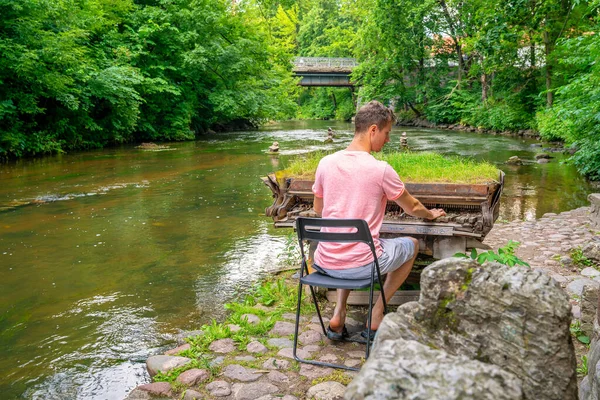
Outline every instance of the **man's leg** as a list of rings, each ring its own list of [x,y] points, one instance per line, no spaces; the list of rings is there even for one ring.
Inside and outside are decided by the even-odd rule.
[[[346,310],[347,300],[351,291],[347,289],[337,289],[337,300],[333,315],[330,321],[330,327],[333,332],[341,333],[345,323],[346,314]]]
[[[392,297],[409,275],[418,254],[419,245],[418,240],[414,238],[410,238],[413,242],[415,250],[413,257],[400,266],[398,269],[388,273],[383,287],[386,300],[386,304]],[[371,322],[371,330],[377,330],[384,316],[383,311],[384,311],[383,302],[380,297],[373,308]]]

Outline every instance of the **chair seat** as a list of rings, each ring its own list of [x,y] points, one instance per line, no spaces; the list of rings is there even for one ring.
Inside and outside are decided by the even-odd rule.
[[[342,279],[336,278],[317,272],[313,272],[310,274],[302,277],[300,280],[302,284],[313,286],[329,288],[350,289],[358,289],[369,288],[371,284],[371,279]],[[377,277],[374,282],[378,282]]]

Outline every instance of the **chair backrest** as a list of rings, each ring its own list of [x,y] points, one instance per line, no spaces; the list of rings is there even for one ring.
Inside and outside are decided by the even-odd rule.
[[[329,242],[363,242],[372,245],[373,241],[369,227],[365,220],[359,219],[332,219],[316,218],[298,217],[296,221],[296,226],[299,240],[311,240]],[[352,228],[347,232],[322,232],[320,228]]]
[[[308,269],[306,255],[304,251],[303,240],[310,240],[328,242],[362,242],[367,244],[373,256],[374,261],[372,271],[372,275],[381,281],[381,277],[379,268],[379,264],[373,239],[368,225],[365,220],[359,219],[334,219],[318,218],[298,217],[296,220],[296,225],[300,250],[302,258],[301,275],[301,279],[305,270],[308,275]],[[348,231],[336,232],[322,231],[322,228],[346,228]]]

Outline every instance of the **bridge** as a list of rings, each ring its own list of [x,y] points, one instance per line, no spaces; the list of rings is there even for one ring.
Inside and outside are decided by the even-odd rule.
[[[338,58],[316,57],[296,57],[293,62],[294,65],[293,70],[294,74],[302,78],[298,85],[309,87],[348,87],[353,88],[355,84],[350,81],[350,75],[352,71],[358,64],[355,58]]]

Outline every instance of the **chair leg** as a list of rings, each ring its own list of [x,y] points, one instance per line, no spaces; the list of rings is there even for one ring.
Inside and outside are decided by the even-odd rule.
[[[293,355],[294,359],[299,360],[299,359],[296,354],[297,350],[298,334],[299,328],[300,310],[302,298],[302,288],[303,286],[301,282],[299,282],[298,297],[295,325],[294,337],[293,346]]]
[[[327,333],[320,311],[318,304],[318,301],[313,286],[309,286],[312,296],[315,307],[319,321],[323,331],[323,334],[326,335]]]
[[[371,331],[372,314],[373,302],[373,289],[372,287],[369,293],[369,304],[367,320],[367,327],[366,348],[366,355],[365,359],[368,359],[370,353]],[[385,299],[383,299],[384,301],[385,303]]]

